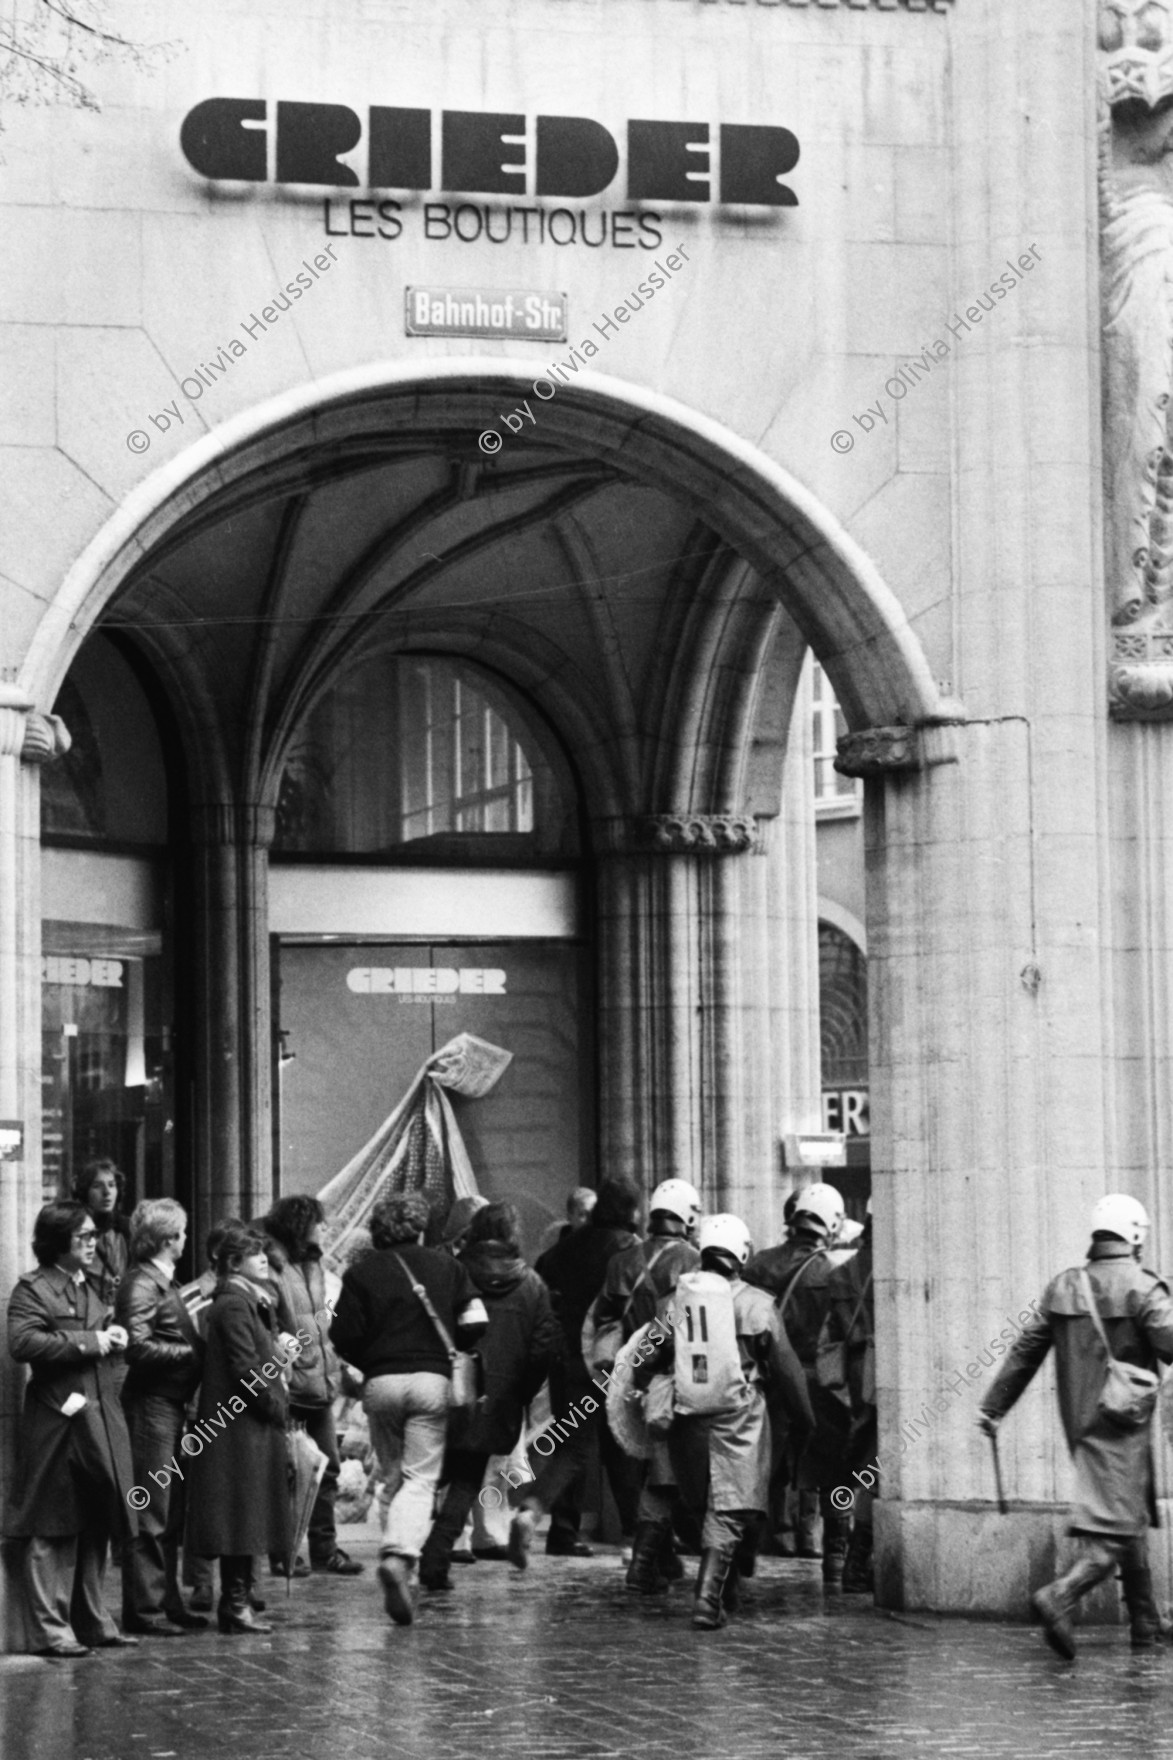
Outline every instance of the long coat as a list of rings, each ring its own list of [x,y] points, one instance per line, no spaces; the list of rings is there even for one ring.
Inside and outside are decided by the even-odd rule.
[[[998,1418],[1011,1408],[1054,1347],[1061,1417],[1076,1473],[1077,1494],[1070,1531],[1129,1538],[1156,1524],[1150,1427],[1124,1432],[1102,1419],[1097,1410],[1105,1378],[1106,1358],[1083,1294],[1079,1268],[1070,1268],[1053,1280],[1036,1306],[1036,1315],[1017,1337],[981,1404],[984,1413]],[[1113,1354],[1127,1363],[1155,1371],[1158,1361],[1173,1362],[1173,1304],[1167,1284],[1137,1263],[1125,1242],[1094,1242],[1087,1270]]]
[[[736,1279],[731,1282],[738,1346],[748,1386],[742,1405],[733,1413],[708,1416],[676,1416],[669,1435],[668,1450],[675,1477],[686,1503],[699,1515],[708,1507],[717,1512],[768,1510],[772,1452],[770,1412],[767,1402],[783,1412],[798,1437],[808,1434],[814,1422],[803,1371],[788,1340],[785,1328],[769,1295]]]
[[[288,1398],[280,1376],[265,1377],[261,1368],[265,1363],[278,1368],[283,1360],[276,1338],[272,1306],[264,1293],[246,1279],[233,1276],[220,1284],[211,1309],[196,1431],[203,1445],[186,1468],[188,1499],[187,1547],[196,1556],[212,1557],[286,1553],[290,1540],[289,1455],[285,1432]]]
[[[110,1326],[110,1310],[83,1276],[80,1282],[60,1268],[43,1266],[19,1278],[8,1305],[8,1348],[16,1361],[32,1366],[18,1437],[18,1465],[3,1531],[11,1537],[66,1538],[89,1528],[128,1538],[137,1532],[137,1519],[125,1499],[134,1482],[129,1437],[119,1397],[122,1353],[100,1354],[95,1333]],[[62,1416],[61,1406],[76,1392],[88,1403],[72,1417]]]
[[[537,1393],[554,1363],[561,1360],[563,1349],[562,1331],[554,1317],[547,1289],[541,1278],[499,1243],[485,1241],[464,1252],[461,1260],[481,1295],[488,1315],[488,1327],[476,1345],[485,1371],[484,1401],[470,1419],[454,1413],[450,1421],[450,1440],[455,1447],[488,1455],[509,1453],[520,1437],[524,1410]]]

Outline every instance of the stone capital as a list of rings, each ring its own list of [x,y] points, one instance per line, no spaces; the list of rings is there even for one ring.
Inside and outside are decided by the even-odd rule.
[[[756,819],[751,815],[688,813],[656,813],[606,820],[599,827],[599,847],[603,853],[617,854],[715,856],[734,855],[756,850],[761,842]]]
[[[1112,631],[1109,670],[1109,707],[1115,720],[1173,721],[1173,629],[1156,627],[1134,628]]]
[[[847,733],[838,739],[834,767],[837,772],[855,778],[873,778],[901,772],[917,771],[923,766],[918,729],[912,726],[898,724],[889,726],[874,726]]]
[[[193,805],[191,820],[193,842],[211,846],[240,846],[269,849],[274,839],[276,826],[276,810],[274,806],[245,802],[206,802]]]
[[[71,738],[63,720],[58,715],[38,713],[30,696],[23,688],[9,681],[0,681],[0,755],[19,757],[22,762],[39,765],[57,759],[70,749]]]

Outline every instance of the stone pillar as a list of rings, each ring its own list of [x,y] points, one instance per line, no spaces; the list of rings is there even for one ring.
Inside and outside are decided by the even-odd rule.
[[[817,947],[812,825],[728,815],[661,815],[607,826],[611,851],[600,864],[601,1169],[633,1176],[647,1190],[667,1177],[685,1177],[697,1184],[706,1207],[740,1213],[762,1245],[781,1237],[781,1137],[786,1130],[807,1129],[818,1113]],[[789,798],[791,812],[802,789],[802,758],[797,757]]]
[[[979,1399],[1021,1315],[1058,1269],[1083,1257],[1090,1203],[1110,1186],[1109,893],[1104,859],[1106,719],[1096,411],[1095,125],[1092,10],[1057,0],[993,0],[957,10],[952,37],[952,308],[964,313],[1005,269],[1037,246],[1036,267],[978,322],[949,336],[954,533],[950,609],[951,682],[969,723],[949,730],[958,762],[924,768],[927,747],[945,733],[912,737],[922,769],[871,782],[866,809],[881,1491],[877,1512],[878,1596],[885,1605],[1026,1615],[1029,1592],[1054,1565],[1071,1481],[1049,1371],[1038,1376],[1002,1430],[1002,1462],[1012,1514],[998,1515],[989,1445],[974,1427]],[[1037,126],[1038,68],[1046,58],[1048,89],[1069,96]]]
[[[1168,1277],[1173,1263],[1173,1202],[1168,1194],[1173,1168],[1173,723],[1112,726],[1110,737],[1110,773],[1113,828],[1110,856],[1116,916],[1114,974],[1109,1010],[1118,1073],[1111,1124],[1115,1150],[1112,1186],[1140,1198],[1153,1224],[1142,1262]],[[1173,1477],[1168,1450],[1159,1445],[1155,1451],[1163,1526],[1150,1536],[1150,1548],[1162,1603],[1173,1593]]]
[[[194,972],[195,1178],[193,1229],[197,1242],[217,1219],[233,1213],[249,1219],[266,1210],[272,1196],[272,1042],[268,921],[268,852],[274,832],[274,808],[247,803],[209,803],[193,811]]]
[[[60,718],[36,713],[29,698],[16,686],[0,683],[0,1119],[19,1121],[25,1133],[21,1160],[0,1159],[0,1351],[0,1508],[7,1496],[13,1466],[16,1429],[26,1375],[8,1356],[6,1348],[7,1298],[18,1276],[31,1267],[31,1229],[42,1198],[41,1139],[41,1034],[40,765],[67,751],[70,738]],[[7,1556],[0,1578],[0,1626],[8,1649],[25,1648],[19,1604]]]

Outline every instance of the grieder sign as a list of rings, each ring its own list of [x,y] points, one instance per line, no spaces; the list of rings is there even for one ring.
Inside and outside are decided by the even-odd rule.
[[[442,111],[439,120],[439,176],[433,166],[433,114],[429,109],[371,106],[366,114],[366,182],[339,158],[359,146],[365,132],[359,114],[345,105],[214,97],[197,104],[185,117],[180,133],[181,148],[194,171],[211,180],[268,182],[270,124],[274,135],[274,183],[328,187],[465,192],[526,197],[532,171],[532,195],[566,200],[595,197],[610,187],[619,168],[619,149],[609,129],[589,118],[539,115],[534,119],[532,164],[527,155],[527,118],[517,113]],[[798,196],[779,179],[797,165],[800,148],[794,133],[779,126],[672,121],[631,120],[626,124],[627,200],[797,207]]]

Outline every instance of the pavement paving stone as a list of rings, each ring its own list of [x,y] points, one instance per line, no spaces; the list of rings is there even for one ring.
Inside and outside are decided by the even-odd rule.
[[[745,1593],[745,1612],[719,1633],[692,1632],[688,1584],[652,1602],[626,1596],[618,1554],[604,1551],[587,1561],[534,1559],[525,1575],[488,1563],[460,1572],[451,1595],[424,1595],[412,1628],[391,1626],[372,1578],[313,1577],[269,1598],[270,1638],[226,1638],[212,1630],[64,1665],[19,1658],[0,1664],[0,1752],[5,1760],[715,1760],[919,1760],[976,1755],[991,1760],[1059,1760],[1060,1756],[1138,1753],[1173,1760],[1173,1649],[1133,1655],[1121,1628],[1093,1628],[1081,1633],[1078,1665],[1061,1665],[1027,1627],[885,1614],[854,1598],[824,1596],[818,1564],[765,1560]],[[374,1564],[374,1543],[348,1541],[348,1550]]]

